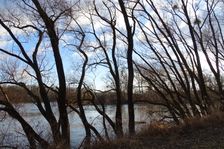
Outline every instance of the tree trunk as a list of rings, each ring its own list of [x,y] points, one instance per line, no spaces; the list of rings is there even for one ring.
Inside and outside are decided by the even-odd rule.
[[[123,0],[119,0],[119,3],[124,20],[126,28],[127,36],[128,45],[127,54],[128,73],[128,86],[127,90],[128,104],[129,122],[129,133],[131,134],[135,134],[135,115],[134,111],[133,94],[133,84],[134,74],[132,58],[133,48],[134,44],[133,39],[132,29],[128,19],[127,11],[126,10]]]
[[[62,61],[59,48],[59,40],[55,30],[54,21],[49,17],[48,16],[41,6],[38,0],[32,0],[32,1],[36,7],[39,14],[43,20],[45,24],[51,43],[54,55],[54,59],[55,59],[57,73],[59,84],[59,89],[58,100],[59,118],[59,122],[61,127],[62,137],[62,141],[68,148],[70,145],[70,129],[67,111],[66,106],[67,103],[66,98],[66,84],[64,70]]]
[[[29,142],[30,146],[31,149],[35,149],[37,148],[36,141],[40,144],[42,148],[48,148],[49,146],[48,142],[39,136],[33,129],[20,115],[12,106],[10,106],[6,108],[6,110],[10,116],[18,120],[21,125],[22,126],[25,133]]]

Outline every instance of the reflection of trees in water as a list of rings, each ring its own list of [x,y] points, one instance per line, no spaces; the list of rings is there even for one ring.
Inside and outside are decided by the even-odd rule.
[[[224,104],[223,79],[223,62],[224,58],[223,49],[224,45],[223,28],[223,22],[219,15],[223,3],[211,1],[200,1],[201,4],[192,3],[193,7],[189,7],[188,1],[166,1],[162,4],[158,3],[153,0],[143,1],[124,1],[120,0],[116,2],[110,0],[101,2],[94,2],[83,11],[81,7],[86,8],[84,4],[66,0],[46,0],[46,2],[35,0],[26,1],[25,0],[10,3],[16,11],[11,11],[11,5],[8,11],[1,11],[0,24],[5,33],[0,37],[7,45],[0,44],[0,75],[1,85],[5,85],[0,98],[1,110],[5,111],[20,123],[32,149],[40,145],[45,149],[52,143],[59,145],[69,146],[70,140],[70,134],[67,108],[69,107],[79,115],[85,128],[86,134],[86,140],[90,140],[92,135],[96,135],[100,141],[101,137],[102,124],[109,123],[107,128],[104,124],[104,129],[113,128],[113,132],[119,137],[123,134],[123,126],[132,135],[135,131],[135,124],[142,124],[146,121],[154,121],[172,118],[178,124],[184,119],[195,117],[202,117],[218,109],[215,104],[217,103],[222,111]],[[67,57],[81,63],[81,77],[73,74],[78,83],[77,89],[70,89],[72,82],[67,83],[63,63],[68,61],[65,55],[68,53],[75,56]],[[102,66],[108,69],[103,69],[103,75],[108,74],[109,85],[100,93],[86,84],[86,72],[98,75],[96,69],[102,70]],[[12,102],[28,101],[37,107],[38,112],[28,111],[30,109],[17,108]],[[166,107],[163,109],[156,106],[133,106],[133,99],[140,100],[141,97],[143,102]],[[91,103],[96,110],[88,115],[88,109],[83,109],[84,103]],[[113,105],[111,111],[106,114],[104,107],[105,103],[115,103],[116,109]],[[47,137],[43,132],[44,128],[51,132]],[[208,64],[209,74],[204,69],[204,64]],[[39,122],[31,119],[41,117],[43,121]],[[51,100],[56,101],[57,105],[51,105]],[[127,103],[129,108],[125,105],[121,109],[122,103]],[[22,135],[19,126],[16,130]],[[52,141],[48,141],[50,135]],[[134,113],[133,107],[137,108]],[[72,106],[76,104],[78,108]],[[67,98],[71,98],[69,102]]]
[[[16,145],[21,146],[21,145],[26,146],[28,143],[23,131],[19,123],[14,120],[14,119],[8,117],[2,122],[1,123],[1,129],[0,129],[5,135],[4,141],[4,145],[7,145],[5,144],[16,146]],[[37,132],[43,137],[48,139],[49,140],[51,139],[51,135],[49,131],[48,132],[49,128],[46,128],[46,124],[47,124],[41,115],[36,109],[32,104],[28,103],[27,104],[17,105],[18,106],[22,109],[26,108],[26,111],[23,111],[23,113],[30,124],[30,125],[34,127]],[[76,146],[77,146],[85,135],[83,126],[78,116],[75,112],[70,112],[69,115],[70,119],[71,131],[71,139],[74,140],[80,140],[74,142],[76,143],[71,145]],[[137,130],[139,130],[147,124],[150,123],[150,117],[149,112],[151,108],[150,106],[140,104],[135,106],[136,120],[136,126]],[[105,135],[104,128],[102,123],[103,117],[95,110],[94,106],[84,106],[84,107],[88,121],[104,136]],[[106,112],[114,121],[115,117],[115,106],[113,105],[108,105],[104,107]],[[123,105],[122,108],[123,121],[124,125],[126,125],[128,121],[128,114],[127,105]],[[107,128],[109,136],[114,137],[115,137],[114,131],[111,128],[107,121],[106,122]],[[137,122],[142,122],[144,121],[147,123],[138,123],[137,125]],[[125,132],[126,132],[128,128],[124,127]],[[33,113],[31,114],[26,114],[26,112],[29,113]],[[56,105],[53,104],[55,107],[56,109]],[[13,138],[15,141],[12,142]]]

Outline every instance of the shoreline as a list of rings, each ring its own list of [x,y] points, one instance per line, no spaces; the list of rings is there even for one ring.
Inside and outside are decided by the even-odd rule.
[[[209,116],[200,118],[201,119],[195,118],[189,119],[183,124],[177,125],[170,123],[162,123],[156,122],[150,125],[146,128],[144,128],[138,133],[135,136],[129,137],[126,136],[121,139],[117,139],[110,141],[101,142],[97,142],[88,148],[90,149],[130,149],[128,148],[135,149],[174,149],[178,148],[185,149],[196,149],[201,148],[205,149],[216,148],[224,148],[224,113],[215,113]]]

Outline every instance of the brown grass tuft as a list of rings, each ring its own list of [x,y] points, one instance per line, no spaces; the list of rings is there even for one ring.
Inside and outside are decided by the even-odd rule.
[[[224,113],[218,112],[206,117],[198,118],[186,119],[184,124],[178,126],[170,123],[158,123],[160,122],[153,123],[136,135],[131,137],[126,137],[112,141],[104,142],[99,142],[95,144],[90,147],[92,149],[150,149],[165,149],[180,148],[187,149],[210,148],[224,148]]]

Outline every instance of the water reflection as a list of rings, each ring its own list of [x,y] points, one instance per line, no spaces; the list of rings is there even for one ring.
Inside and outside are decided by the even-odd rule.
[[[0,144],[17,146],[19,148],[28,148],[28,142],[25,137],[25,135],[19,123],[8,116],[3,122],[0,122]],[[28,122],[34,129],[39,134],[44,138],[50,139],[49,127],[46,120],[43,117],[38,111],[37,107],[32,104],[27,103],[25,104],[20,104],[16,105],[19,111]],[[82,125],[82,123],[78,115],[73,111],[69,110],[69,116],[71,132],[71,145],[75,148],[79,146],[83,139],[85,135],[85,131]],[[158,115],[149,113],[156,107],[151,107],[147,105],[135,105],[135,113],[136,127],[137,131],[147,124],[153,119],[158,119]],[[98,131],[103,134],[104,130],[102,123],[102,116],[95,110],[94,106],[84,106],[85,112],[88,120],[91,124],[95,126]],[[128,110],[127,105],[123,105],[122,108],[123,114],[122,112],[124,131],[127,131],[128,121]],[[106,105],[105,108],[107,114],[113,121],[115,118],[115,111],[116,109],[114,105]],[[52,103],[53,107],[53,111],[58,115],[56,105]],[[112,130],[108,124],[108,131],[112,135]]]

